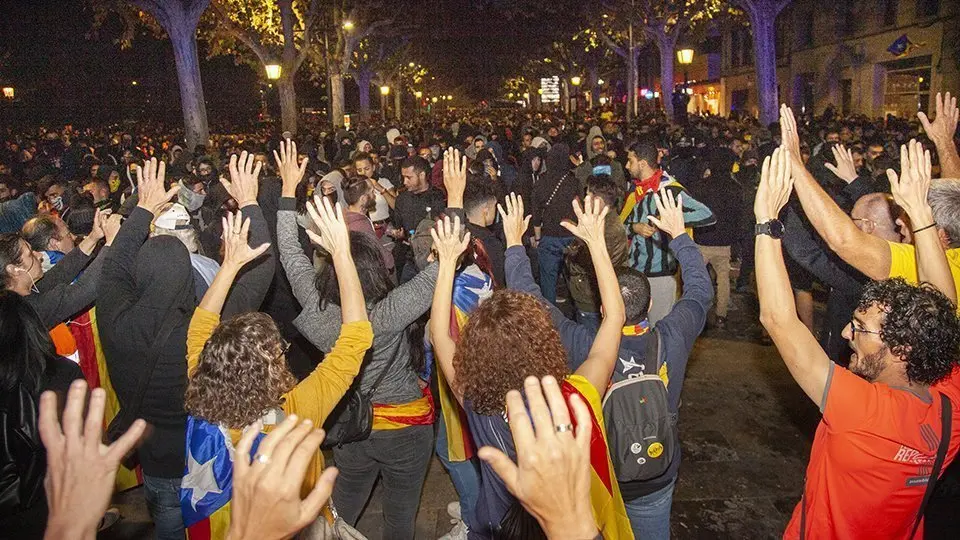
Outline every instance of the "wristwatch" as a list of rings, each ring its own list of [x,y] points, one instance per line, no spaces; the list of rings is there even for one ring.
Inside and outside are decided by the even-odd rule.
[[[783,224],[778,218],[761,223],[757,223],[755,226],[755,235],[767,235],[775,239],[783,239],[785,229]]]

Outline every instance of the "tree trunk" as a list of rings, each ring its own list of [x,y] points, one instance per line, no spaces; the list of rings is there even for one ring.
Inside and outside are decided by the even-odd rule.
[[[344,92],[343,75],[338,72],[331,72],[328,83],[330,85],[332,120],[334,127],[341,127],[345,124],[343,122],[345,111],[345,103]]]
[[[369,119],[370,113],[370,86],[372,78],[372,74],[364,70],[359,72],[356,78],[359,94],[359,102],[361,117],[364,120]]]
[[[638,81],[637,54],[635,50],[628,50],[627,65],[627,93],[626,116],[628,122],[632,121],[635,117],[637,113],[637,91]]]
[[[401,120],[401,116],[402,94],[398,85],[395,89],[394,96],[394,104],[395,112],[394,110],[396,120]]]
[[[591,108],[598,102],[598,98],[600,94],[600,86],[598,83],[599,77],[597,63],[591,63],[588,67],[588,73],[590,92],[590,100],[587,107]]]
[[[566,115],[570,115],[570,100],[569,89],[567,81],[565,74],[561,81],[561,91],[562,109]]]
[[[293,74],[282,73],[281,77],[278,81],[278,90],[280,102],[282,127],[283,131],[289,131],[295,136],[297,132],[298,112]]]
[[[185,13],[181,11],[177,13],[169,13],[169,27],[165,28],[172,44],[178,79],[187,149],[192,152],[196,145],[207,145],[209,141],[209,130],[199,65],[196,38],[197,20],[189,21]]]
[[[665,36],[657,38],[657,43],[660,59],[660,69],[661,87],[660,94],[666,116],[670,119],[673,119],[675,114],[673,101],[674,79],[674,65],[673,61],[675,46],[675,40]]]
[[[775,21],[777,13],[773,10],[758,12],[750,12],[750,16],[753,44],[757,92],[759,108],[759,120],[762,126],[766,126],[778,120],[778,94],[776,68],[775,29]]]

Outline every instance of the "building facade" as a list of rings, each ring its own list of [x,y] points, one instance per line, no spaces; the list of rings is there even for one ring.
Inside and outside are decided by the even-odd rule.
[[[795,110],[819,114],[829,107],[844,115],[913,117],[918,110],[931,111],[936,92],[947,91],[960,94],[960,16],[960,2],[944,0],[794,0],[779,16],[777,22],[777,70],[780,101],[790,104]],[[757,96],[755,85],[752,44],[749,26],[729,28],[722,36],[721,70],[719,107],[722,114],[740,113],[757,116]]]

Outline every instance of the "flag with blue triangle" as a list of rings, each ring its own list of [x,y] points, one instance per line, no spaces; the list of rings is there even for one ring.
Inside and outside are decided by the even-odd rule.
[[[229,433],[225,428],[188,415],[186,434],[186,464],[180,490],[180,505],[189,540],[208,540],[226,538],[229,526],[230,502],[232,495],[232,478],[235,450]],[[262,432],[255,440],[250,455],[255,455],[256,449],[264,436]]]

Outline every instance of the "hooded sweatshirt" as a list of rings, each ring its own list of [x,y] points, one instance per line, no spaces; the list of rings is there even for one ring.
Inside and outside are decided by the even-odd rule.
[[[552,146],[545,158],[546,166],[546,171],[533,187],[532,194],[532,214],[531,225],[535,227],[542,227],[542,236],[568,237],[572,234],[560,225],[562,220],[575,218],[572,208],[571,203],[580,193],[580,186],[572,170],[572,165],[569,159],[569,148],[564,142]]]
[[[97,325],[111,380],[122,408],[132,406],[141,376],[149,376],[138,417],[145,419],[153,428],[138,451],[144,474],[162,478],[179,478],[183,476],[184,463],[186,416],[183,399],[187,384],[186,361],[186,334],[195,306],[194,280],[189,253],[181,241],[173,236],[158,236],[147,240],[153,214],[137,206],[121,228],[104,261],[96,303]],[[251,309],[257,309],[262,302],[275,268],[275,258],[269,249],[266,254],[246,268],[232,288],[223,312],[224,319]],[[258,206],[246,206],[240,213],[251,220],[249,244],[259,245],[270,240],[263,214]],[[147,354],[157,354],[156,365],[151,373],[145,375]],[[169,336],[160,340],[158,334],[169,329]]]

